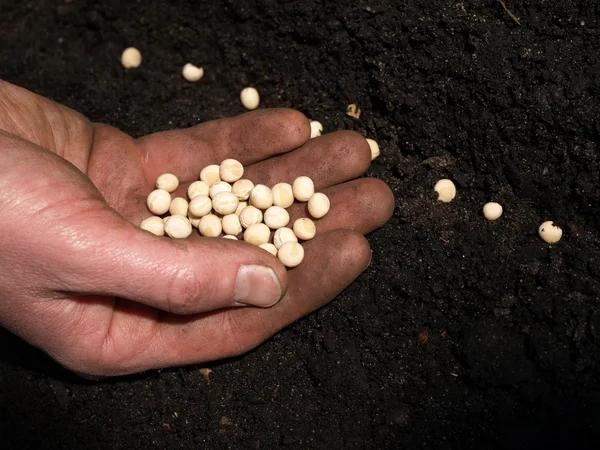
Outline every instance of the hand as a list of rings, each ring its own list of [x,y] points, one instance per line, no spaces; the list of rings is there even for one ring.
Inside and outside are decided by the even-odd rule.
[[[189,129],[157,133],[136,140],[109,125],[93,124],[76,112],[0,80],[0,225],[0,324],[43,350],[70,370],[92,377],[126,374],[154,368],[203,362],[240,354],[251,349],[293,321],[329,302],[368,266],[372,251],[362,235],[380,226],[390,218],[395,203],[388,187],[376,179],[356,179],[370,164],[370,150],[364,138],[354,132],[336,132],[309,141],[309,121],[299,112],[283,109],[260,110],[229,119],[213,121]],[[317,221],[317,237],[305,244],[305,259],[300,266],[288,271],[266,251],[245,243],[215,238],[201,238],[196,232],[186,241],[155,236],[138,228],[140,221],[150,215],[144,202],[160,173],[172,172],[183,181],[174,195],[183,196],[201,168],[231,157],[244,163],[247,179],[270,185],[302,175],[312,176],[317,189],[331,198],[331,213]],[[304,204],[292,206],[291,219],[307,215]]]

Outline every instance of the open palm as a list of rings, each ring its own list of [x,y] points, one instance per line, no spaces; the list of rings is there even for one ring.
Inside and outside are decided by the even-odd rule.
[[[375,179],[356,179],[370,164],[370,151],[365,139],[353,132],[336,132],[309,141],[310,125],[301,113],[284,109],[262,110],[227,119],[205,123],[189,129],[157,133],[136,140],[109,125],[93,124],[76,112],[0,80],[0,205],[2,209],[0,243],[0,323],[40,348],[71,370],[90,376],[120,375],[154,368],[195,363],[236,355],[251,349],[289,323],[330,301],[365,269],[370,259],[370,248],[362,235],[380,226],[390,217],[394,202],[388,186]],[[305,245],[305,261],[289,272],[266,251],[242,242],[200,237],[196,232],[188,240],[170,240],[139,230],[139,222],[149,215],[144,201],[159,174],[171,171],[183,181],[173,196],[182,196],[203,167],[229,158],[239,159],[246,167],[245,177],[268,186],[306,174],[314,179],[316,188],[331,197],[331,213],[317,221],[317,236]],[[292,219],[307,215],[304,204],[290,207]]]

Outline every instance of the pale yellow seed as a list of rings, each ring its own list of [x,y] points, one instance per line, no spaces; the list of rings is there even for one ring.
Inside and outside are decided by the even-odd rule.
[[[494,221],[500,218],[503,213],[503,209],[501,205],[495,202],[489,202],[484,205],[483,210],[483,214],[486,219],[490,221]]]
[[[321,123],[314,120],[310,122],[311,134],[310,138],[314,138],[320,136],[322,136],[321,135],[323,131],[323,127]]]
[[[199,222],[198,227],[199,233],[206,237],[217,237],[221,234],[222,230],[222,224],[220,218],[213,214],[209,214],[202,217]]]
[[[269,227],[262,223],[258,223],[251,226],[245,230],[244,235],[244,240],[249,243],[257,246],[264,243],[268,243],[270,236],[270,231]]]
[[[547,243],[552,244],[556,243],[561,240],[563,233],[562,229],[559,226],[555,225],[553,221],[546,221],[539,226],[538,232],[541,239]]]
[[[182,71],[182,75],[186,81],[192,82],[196,82],[200,80],[204,75],[204,71],[202,67],[198,67],[190,63],[184,65]]]
[[[175,191],[179,185],[179,181],[177,177],[173,174],[169,173],[166,173],[159,176],[156,181],[156,189],[163,189],[170,193]]]
[[[249,201],[250,205],[254,206],[262,210],[266,210],[273,205],[273,194],[270,188],[265,185],[258,184],[255,185],[250,194]]]
[[[242,210],[248,206],[247,202],[242,202],[241,200],[238,204],[238,206],[235,212],[236,215],[240,216]]]
[[[330,200],[325,194],[321,193],[314,193],[308,201],[308,210],[310,214],[313,218],[318,219],[323,217],[329,212],[330,208]]]
[[[200,180],[208,184],[209,187],[218,182],[221,181],[219,173],[219,165],[210,165],[201,170],[200,175]]]
[[[217,182],[211,186],[209,192],[209,196],[213,199],[214,199],[216,195],[222,192],[232,192],[232,186],[228,183],[224,181],[220,181],[218,182]]]
[[[293,231],[296,236],[300,239],[305,240],[309,240],[315,237],[316,231],[316,227],[314,223],[311,219],[307,218],[300,218],[295,221],[293,227]]]
[[[251,191],[254,187],[254,183],[252,181],[245,179],[240,179],[233,184],[232,188],[232,192],[237,196],[240,201],[244,201],[248,200]]]
[[[434,189],[438,194],[438,200],[446,203],[451,202],[456,196],[456,188],[454,184],[451,180],[447,179],[441,179],[435,184]]]
[[[159,217],[155,216],[151,216],[143,220],[140,225],[140,229],[151,232],[153,234],[159,236],[164,236],[164,221]]]
[[[267,251],[273,255],[273,256],[277,256],[277,253],[278,251],[274,244],[268,243],[262,243],[264,244],[260,244],[259,247]]]
[[[289,214],[284,208],[277,206],[270,206],[264,213],[264,223],[270,228],[275,230],[283,227],[287,226],[290,220]]]
[[[263,218],[263,213],[257,208],[251,205],[242,210],[239,216],[241,224],[244,228],[248,228],[253,225],[262,222]]]
[[[156,215],[162,215],[168,211],[171,203],[171,197],[170,193],[163,189],[156,189],[149,194],[147,198],[147,206],[150,211],[151,212]]]
[[[188,189],[188,198],[191,200],[197,196],[202,195],[209,196],[210,187],[203,181],[196,181],[191,183]]]
[[[203,195],[200,195],[195,197],[190,201],[188,210],[191,215],[198,217],[202,217],[210,213],[212,209],[212,203],[211,199],[207,196]]]
[[[371,160],[373,160],[377,158],[380,154],[380,149],[378,144],[375,140],[367,138],[366,140],[369,145],[371,153]]]
[[[244,172],[244,168],[242,164],[238,161],[234,159],[226,159],[221,163],[220,168],[220,179],[232,183],[237,181],[243,176]]]
[[[308,201],[315,191],[314,184],[310,178],[306,176],[300,176],[294,180],[292,186],[293,194],[296,200],[304,202]]]
[[[298,266],[302,261],[304,257],[304,249],[299,243],[295,242],[285,242],[278,250],[277,257],[286,267],[291,268]]]
[[[273,244],[279,249],[284,243],[289,242],[298,242],[298,239],[291,228],[283,227],[275,231],[273,238]]]
[[[172,215],[166,223],[165,222],[164,229],[165,233],[172,238],[180,239],[184,239],[190,236],[192,232],[192,226],[189,220],[185,216],[179,215]]]
[[[232,235],[236,236],[240,234],[243,230],[239,218],[236,214],[227,214],[222,219],[222,226],[223,232],[228,235]]]
[[[234,240],[238,240],[238,238],[236,236],[232,235],[224,235],[223,238],[226,239]]]
[[[140,66],[142,61],[142,57],[141,53],[138,49],[133,47],[129,47],[124,50],[121,56],[121,63],[123,67],[127,69],[136,68]]]
[[[214,211],[220,214],[225,215],[232,214],[236,211],[239,201],[237,197],[232,192],[228,192],[224,191],[217,194],[213,199],[212,204]]]
[[[188,219],[192,225],[193,227],[198,228],[198,227],[201,217],[193,215],[188,210]]]
[[[273,204],[280,207],[284,208],[288,208],[293,204],[294,200],[294,196],[292,186],[288,183],[279,183],[272,187],[273,199]]]
[[[169,209],[169,213],[172,215],[178,215],[187,216],[189,204],[187,200],[181,197],[175,197],[171,202]]]
[[[251,87],[246,87],[241,91],[240,95],[240,99],[242,104],[246,109],[251,110],[256,109],[259,105],[260,101],[260,97],[258,92],[255,88]]]

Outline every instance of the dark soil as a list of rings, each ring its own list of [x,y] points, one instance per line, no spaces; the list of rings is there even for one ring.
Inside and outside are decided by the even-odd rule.
[[[6,332],[0,332],[0,436],[3,448],[127,449],[146,448],[324,448],[595,448],[600,438],[600,193],[600,7],[594,0],[505,1],[520,22],[519,26],[495,0],[325,1],[234,0],[206,2],[96,2],[50,0],[0,1],[0,77],[78,109],[92,119],[115,125],[136,136],[242,113],[237,94],[248,83],[260,89],[263,107],[291,106],[322,122],[326,130],[351,129],[378,140],[383,152],[367,174],[389,182],[398,200],[393,220],[368,237],[375,253],[371,267],[330,305],[300,321],[243,358],[208,365],[213,371],[208,384],[196,365],[100,382],[85,382],[69,374],[39,352]],[[551,247],[537,238],[537,226],[545,220],[555,220],[564,228],[564,239]],[[450,204],[438,203],[431,186],[442,176],[455,180],[458,198]],[[124,71],[119,65],[120,52],[130,44],[140,48],[146,60],[137,71]],[[180,67],[189,60],[201,63],[207,75],[194,85],[181,80]],[[496,223],[487,222],[479,211],[491,199],[504,205],[505,215]],[[364,114],[357,120],[344,115],[347,104],[358,103]]]

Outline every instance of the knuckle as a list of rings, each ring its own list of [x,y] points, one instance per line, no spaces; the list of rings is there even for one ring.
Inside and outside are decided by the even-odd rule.
[[[188,314],[196,312],[197,300],[201,297],[203,292],[201,287],[201,283],[195,271],[188,267],[176,269],[169,283],[167,294],[167,299],[168,311],[177,314]]]

